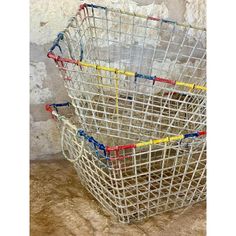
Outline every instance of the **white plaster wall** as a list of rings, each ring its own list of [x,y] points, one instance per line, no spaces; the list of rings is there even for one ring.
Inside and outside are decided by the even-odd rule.
[[[57,129],[56,124],[44,110],[44,104],[50,102],[61,102],[69,99],[63,85],[63,81],[61,80],[53,62],[46,57],[47,51],[58,32],[64,29],[70,17],[74,15],[82,1],[76,0],[30,0],[30,46],[31,50],[30,61],[30,99],[31,117],[30,121],[31,127],[31,159],[43,157],[48,154],[54,154],[60,151],[60,137]],[[198,26],[206,27],[206,11],[205,0],[134,0],[130,1],[124,0],[95,0],[87,3],[92,3],[139,13],[146,15],[156,16],[168,18]]]
[[[30,67],[30,90],[31,104],[39,104],[44,103],[48,100],[52,98],[52,93],[49,88],[43,86],[44,82],[46,79],[50,80],[50,78],[51,77],[47,76],[46,66],[44,62],[31,62]]]
[[[192,25],[196,25],[202,27],[206,27],[206,9],[205,0],[186,0],[186,8],[184,16],[186,22]]]

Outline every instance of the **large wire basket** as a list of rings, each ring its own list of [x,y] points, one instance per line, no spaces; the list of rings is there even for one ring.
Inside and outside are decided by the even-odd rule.
[[[204,199],[206,190],[205,185],[206,143],[205,139],[206,119],[206,54],[205,41],[206,33],[205,29],[183,24],[170,20],[136,14],[108,8],[91,4],[82,4],[74,17],[71,18],[67,27],[59,33],[48,53],[48,57],[52,58],[58,67],[78,119],[78,126],[73,126],[67,119],[50,108],[58,105],[49,105],[48,108],[59,121],[62,132],[62,147],[64,155],[74,163],[80,177],[87,189],[110,211],[117,215],[121,222],[129,222],[142,219],[161,212],[188,205]]]

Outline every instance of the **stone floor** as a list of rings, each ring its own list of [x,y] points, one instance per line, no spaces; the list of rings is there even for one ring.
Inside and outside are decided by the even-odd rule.
[[[38,161],[31,161],[30,180],[30,235],[33,236],[89,236],[123,235],[132,236],[146,235],[155,236],[199,236],[206,235],[206,207],[205,203],[200,203],[193,206],[149,218],[150,219],[134,224],[124,224],[117,222],[115,218],[106,213],[88,192],[82,186],[71,164],[65,160],[57,159],[58,160]]]

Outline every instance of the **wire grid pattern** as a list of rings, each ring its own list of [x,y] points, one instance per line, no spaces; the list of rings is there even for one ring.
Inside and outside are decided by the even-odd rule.
[[[163,20],[157,21],[141,18],[134,14],[126,14],[120,11],[91,7],[86,7],[78,11],[77,15],[73,17],[64,31],[64,38],[61,42],[62,56],[91,63],[98,66],[93,67],[77,65],[67,62],[58,65],[67,90],[79,120],[79,126],[107,146],[115,146],[135,142],[192,132],[206,129],[206,92],[192,88],[155,82],[142,78],[100,69],[100,67],[118,68],[123,70],[172,79],[183,82],[206,86],[206,53],[205,42],[206,32],[201,29],[195,29],[191,27],[181,26],[176,23]],[[116,215],[121,222],[127,223],[146,218],[150,216],[205,200],[206,194],[206,143],[205,138],[199,138],[184,140],[180,142],[171,142],[121,150],[118,157],[116,152],[109,152],[111,160],[95,149],[92,144],[82,139],[77,134],[76,126],[71,125],[69,121],[64,118],[59,122],[62,132],[62,147],[65,157],[73,163],[84,185],[107,210]]]
[[[116,145],[125,143],[129,140],[135,141],[142,140],[147,140],[166,135],[180,134],[204,129],[206,121],[206,91],[197,90],[150,81],[142,78],[136,78],[121,74],[117,74],[112,71],[106,71],[92,67],[83,67],[69,63],[65,63],[59,68],[65,81],[65,86],[75,108],[76,113],[80,118],[84,130],[92,133],[103,134],[100,140],[109,145]],[[205,40],[206,32],[203,30],[180,26],[174,22],[170,23],[163,20],[155,21],[141,18],[134,14],[129,15],[121,12],[100,8],[86,7],[73,17],[64,32],[65,37],[62,42],[63,56],[71,58],[79,58],[99,66],[107,66],[111,68],[121,68],[125,71],[132,71],[147,74],[152,74],[188,83],[193,83],[205,86],[206,59]]]
[[[139,220],[164,212],[192,204],[204,200],[206,196],[206,147],[205,138],[192,139],[184,143],[175,142],[148,146],[129,150],[129,158],[118,159],[114,160],[105,159],[103,155],[96,152],[89,142],[82,140],[77,134],[77,128],[68,120],[64,118],[60,118],[59,125],[62,131],[62,146],[65,157],[73,163],[83,184],[92,195],[111,213],[118,217],[121,222],[128,223]]]

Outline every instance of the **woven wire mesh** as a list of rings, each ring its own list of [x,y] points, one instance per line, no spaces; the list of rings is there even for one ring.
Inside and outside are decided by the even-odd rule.
[[[120,158],[110,156],[109,158],[106,157],[89,142],[80,137],[77,132],[77,127],[73,125],[70,121],[63,117],[58,116],[59,124],[61,130],[63,151],[66,158],[73,163],[83,184],[92,195],[111,213],[118,217],[119,221],[127,223],[143,219],[167,211],[187,206],[200,201],[205,200],[206,194],[206,143],[204,138],[189,139],[188,142],[180,142],[162,143],[155,145],[124,150],[125,153],[120,153]]]
[[[61,74],[76,114],[79,119],[78,126],[108,147],[122,145],[174,135],[179,135],[206,129],[206,90],[200,88],[206,85],[206,51],[205,44],[206,30],[180,24],[172,21],[142,16],[121,11],[93,5],[82,5],[76,16],[72,17],[68,25],[63,32],[63,37],[60,41],[61,57],[79,62],[77,64],[65,59],[62,63],[56,62]],[[76,128],[63,118],[61,119],[63,152],[68,159],[73,162],[84,185],[106,209],[118,216],[121,222],[129,222],[142,219],[161,212],[185,206],[205,199],[205,180],[206,146],[205,138],[199,137],[173,142],[150,145],[110,152],[108,157],[102,153],[91,143],[78,136]],[[178,81],[179,83],[165,83],[154,78],[167,78],[171,81]]]
[[[110,136],[107,140],[103,135],[101,141],[111,145],[121,144],[130,140],[136,141],[159,137],[163,135],[179,134],[197,130],[204,128],[206,117],[205,111],[206,107],[205,91],[197,90],[192,90],[187,87],[174,86],[159,82],[155,82],[141,78],[133,78],[123,74],[117,74],[112,71],[106,71],[98,69],[97,65],[137,72],[143,74],[151,74],[184,82],[202,85],[206,85],[205,74],[206,57],[205,46],[205,31],[162,21],[153,21],[136,16],[101,8],[87,7],[71,19],[69,26],[64,30],[64,39],[61,44],[64,57],[80,59],[82,55],[84,61],[91,63],[96,67],[83,67],[65,62],[60,69],[65,80],[65,86],[71,99],[77,115],[81,118],[81,124],[86,132],[100,133]]]

